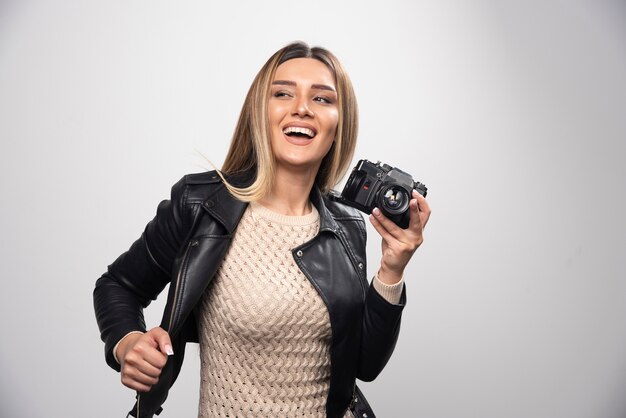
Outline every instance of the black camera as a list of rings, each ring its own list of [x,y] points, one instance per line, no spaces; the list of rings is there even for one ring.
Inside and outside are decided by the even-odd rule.
[[[427,193],[427,188],[424,184],[414,181],[411,175],[401,170],[379,162],[375,164],[367,160],[360,160],[354,168],[349,177],[340,196],[334,195],[333,199],[344,203],[368,214],[377,207],[391,220],[403,229],[407,228],[409,224],[409,205],[412,195],[412,190],[416,190],[420,194],[425,197]]]

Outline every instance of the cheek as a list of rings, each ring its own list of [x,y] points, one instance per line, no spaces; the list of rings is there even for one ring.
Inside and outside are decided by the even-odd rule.
[[[283,117],[285,113],[284,107],[279,104],[281,103],[274,103],[270,102],[267,110],[268,114],[268,118],[270,123],[273,127],[278,124],[279,124]]]
[[[276,113],[275,109],[268,109],[268,119],[270,124],[270,128],[272,128],[273,129],[278,122],[278,117]]]
[[[331,149],[336,140],[338,131],[338,120],[336,117],[329,121],[329,126],[327,136],[327,140],[325,141],[326,145],[326,154]]]
[[[327,130],[330,136],[335,137],[337,132],[338,126],[338,111],[334,110],[335,111],[328,112],[328,113],[325,118],[325,123],[327,127]]]

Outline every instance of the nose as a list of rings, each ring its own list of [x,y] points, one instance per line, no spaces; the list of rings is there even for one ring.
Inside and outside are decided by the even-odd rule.
[[[297,115],[301,117],[313,117],[314,113],[309,106],[308,100],[306,97],[300,96],[294,102],[293,115]]]

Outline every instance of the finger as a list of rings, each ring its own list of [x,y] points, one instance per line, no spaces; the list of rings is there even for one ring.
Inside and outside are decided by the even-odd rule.
[[[383,240],[389,243],[395,239],[382,224],[380,220],[373,213],[370,217],[370,221],[372,225],[375,229],[381,236]]]
[[[160,369],[157,376],[146,375],[136,368],[128,365],[126,365],[122,370],[123,381],[131,381],[142,384],[146,385],[151,386],[157,383],[159,379]]]
[[[421,232],[423,228],[422,221],[420,214],[419,205],[417,199],[412,199],[409,204],[409,225],[408,229],[417,233]]]
[[[161,352],[166,353],[169,357],[174,354],[171,340],[169,335],[166,331],[159,327],[155,328],[155,339]]]
[[[121,380],[123,385],[129,388],[139,392],[149,392],[152,386],[153,385],[151,385],[136,381],[137,380],[127,377],[123,376]]]
[[[147,364],[160,370],[164,367],[167,362],[168,357],[167,354],[163,353],[156,348],[152,348],[145,350],[142,354],[142,358]],[[142,364],[138,362],[137,365]]]
[[[159,345],[159,349],[163,353],[167,354],[169,356],[174,356],[174,350],[172,347],[172,341],[169,334],[163,328],[159,328],[159,332],[157,336],[157,341]]]
[[[425,197],[424,197],[416,191],[414,189],[413,194],[413,198],[417,200],[418,208],[420,212],[426,213],[429,215],[431,211],[429,204]]]
[[[161,370],[165,365],[167,361],[167,355],[159,350],[159,346],[153,331],[151,330],[140,338],[127,354],[123,362],[135,367],[143,368],[147,371],[153,370],[148,367],[149,366]],[[151,371],[150,374],[155,375]]]
[[[141,374],[154,378],[158,378],[160,376],[162,369],[166,363],[165,359],[161,358],[161,359],[154,360],[141,359],[136,362],[129,361],[126,363],[129,367],[129,371],[131,369],[137,370]],[[154,362],[159,363],[158,365],[153,364]]]
[[[404,230],[397,225],[383,214],[379,208],[374,208],[372,212],[375,218],[394,239],[399,240],[401,239]]]
[[[425,227],[430,215],[431,210],[428,203],[424,197],[416,191],[414,189],[413,194],[413,198],[410,203],[410,215],[409,228],[416,231]]]

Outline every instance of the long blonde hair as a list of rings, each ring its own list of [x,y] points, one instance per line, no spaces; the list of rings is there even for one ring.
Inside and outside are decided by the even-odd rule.
[[[358,125],[358,112],[356,99],[350,79],[338,59],[329,51],[320,47],[311,47],[301,42],[294,42],[279,50],[271,56],[256,76],[247,94],[233,135],[228,153],[220,174],[228,190],[237,198],[244,201],[256,201],[268,194],[273,185],[275,163],[271,147],[270,132],[267,109],[270,96],[270,89],[277,67],[288,60],[296,58],[313,58],[325,64],[334,76],[337,90],[339,114],[336,138],[328,153],[323,159],[316,177],[316,185],[324,192],[330,190],[341,180],[349,166],[355,150]],[[257,175],[252,183],[243,187],[236,187],[225,180],[223,175],[235,175],[252,171]]]

